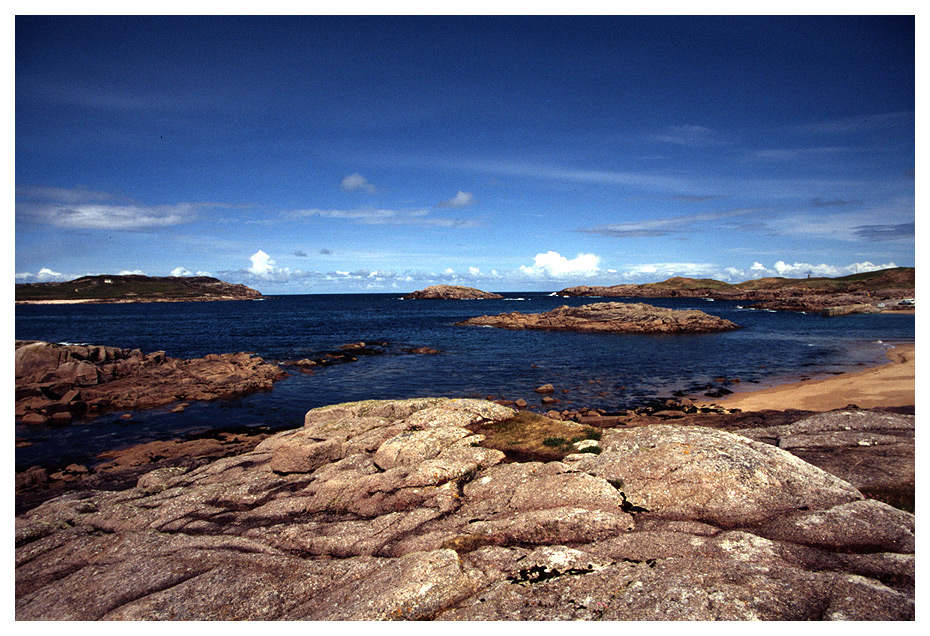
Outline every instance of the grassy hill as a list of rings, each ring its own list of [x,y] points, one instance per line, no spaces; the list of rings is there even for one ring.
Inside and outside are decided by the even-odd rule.
[[[909,289],[915,287],[915,268],[900,267],[833,278],[822,277],[814,278],[797,279],[776,277],[759,279],[742,282],[733,287],[743,290],[774,290],[790,287],[803,288],[818,292],[830,293],[879,290],[880,289]]]
[[[261,293],[244,285],[227,283],[213,277],[153,277],[138,275],[101,275],[83,277],[66,282],[16,284],[15,289],[15,301],[20,302],[61,301],[84,302],[152,302],[220,300],[239,300],[261,298]]]

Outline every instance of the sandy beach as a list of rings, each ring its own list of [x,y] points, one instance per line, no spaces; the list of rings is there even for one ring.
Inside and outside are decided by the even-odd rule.
[[[851,404],[866,408],[915,405],[915,344],[900,344],[886,353],[890,361],[880,366],[827,378],[790,383],[766,389],[734,393],[723,398],[705,402],[701,405],[717,404],[729,409],[737,408],[746,411],[796,409],[818,411],[825,411],[844,407]]]

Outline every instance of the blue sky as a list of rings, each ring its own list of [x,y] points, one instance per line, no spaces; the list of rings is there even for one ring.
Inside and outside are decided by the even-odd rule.
[[[913,16],[561,17],[17,17],[15,53],[15,282],[66,280],[87,274],[209,275],[273,293],[408,291],[443,282],[491,290],[558,290],[569,285],[651,282],[677,275],[737,281],[766,276],[839,275],[915,263],[915,36]]]

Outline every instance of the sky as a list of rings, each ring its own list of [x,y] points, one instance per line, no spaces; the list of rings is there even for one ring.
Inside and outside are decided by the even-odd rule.
[[[554,291],[573,285],[643,284],[679,275],[736,282],[768,276],[836,276],[915,263],[915,16],[123,16],[19,16],[15,17],[15,282],[62,281],[90,274],[207,275],[253,287],[265,294],[407,292],[435,284],[467,285],[491,291]]]

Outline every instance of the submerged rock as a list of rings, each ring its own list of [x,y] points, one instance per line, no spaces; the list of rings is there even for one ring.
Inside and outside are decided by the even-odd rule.
[[[483,316],[467,319],[455,324],[467,326],[488,326],[509,329],[530,329],[567,331],[630,333],[701,333],[733,330],[739,328],[736,324],[728,320],[696,310],[677,310],[662,308],[640,303],[605,302],[589,304],[577,307],[562,306],[544,313],[528,314],[513,312],[491,316]]]
[[[504,462],[504,452],[482,447],[478,429],[507,425],[516,412],[484,400],[421,399],[340,404],[308,411],[303,428],[269,436],[252,451],[196,468],[167,470],[142,478],[136,488],[118,492],[88,491],[55,498],[16,518],[16,619],[21,620],[159,619],[164,620],[372,620],[395,619],[482,620],[689,620],[914,619],[914,516],[864,497],[849,484],[772,445],[710,428],[665,426],[603,431],[600,455],[580,453],[552,462]]]

